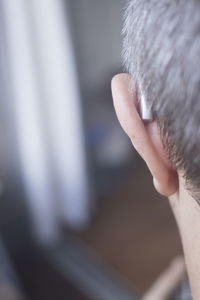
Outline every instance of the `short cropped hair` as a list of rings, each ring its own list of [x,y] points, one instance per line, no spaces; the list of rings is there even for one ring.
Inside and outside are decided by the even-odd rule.
[[[136,83],[137,89],[141,89],[159,125],[164,146],[167,150],[170,160],[178,170],[183,170],[186,182],[186,186],[196,200],[200,203],[200,0],[129,0],[125,9],[123,32],[123,58],[126,70],[130,74]]]

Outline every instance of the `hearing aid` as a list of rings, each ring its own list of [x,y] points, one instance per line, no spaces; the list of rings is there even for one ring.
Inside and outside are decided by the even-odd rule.
[[[140,89],[138,97],[139,111],[141,119],[145,122],[149,122],[153,121],[153,116],[152,111],[150,107],[147,103],[146,98],[144,94],[141,89]]]

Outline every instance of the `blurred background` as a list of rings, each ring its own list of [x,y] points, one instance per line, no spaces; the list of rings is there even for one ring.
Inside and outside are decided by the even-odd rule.
[[[118,124],[113,107],[110,86],[112,76],[123,71],[121,63],[121,38],[122,18],[125,1],[119,0],[14,0],[0,0],[0,182],[0,299],[84,299],[115,300],[137,299],[150,285],[176,254],[182,252],[176,226],[167,201],[154,191],[151,176]]]

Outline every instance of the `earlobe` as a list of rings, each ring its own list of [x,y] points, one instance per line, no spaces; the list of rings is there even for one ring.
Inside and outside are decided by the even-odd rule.
[[[112,81],[112,91],[115,110],[121,125],[124,130],[130,138],[134,146],[137,151],[145,161],[154,179],[154,185],[158,192],[165,196],[169,196],[175,193],[178,188],[178,180],[176,171],[172,167],[163,148],[160,137],[160,133],[158,129],[155,121],[146,124],[142,121],[138,112],[136,91],[134,88],[130,89],[130,84],[131,80],[129,74],[119,74],[114,77]]]

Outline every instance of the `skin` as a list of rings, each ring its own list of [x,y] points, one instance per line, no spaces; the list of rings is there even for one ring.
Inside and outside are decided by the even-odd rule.
[[[175,169],[171,163],[167,158],[167,154],[162,144],[159,130],[156,121],[152,121],[151,123],[143,123],[139,115],[137,108],[137,98],[135,89],[130,89],[130,76],[127,74],[119,74],[114,77],[111,84],[112,88],[113,100],[117,116],[122,127],[129,137],[134,147],[144,160],[152,175],[155,188],[158,192],[168,198],[180,231],[181,238],[183,246],[186,265],[192,291],[193,299],[198,300],[200,299],[200,208],[194,199],[189,194],[185,187],[185,182],[181,171]],[[154,298],[157,299],[165,299],[163,298]]]

